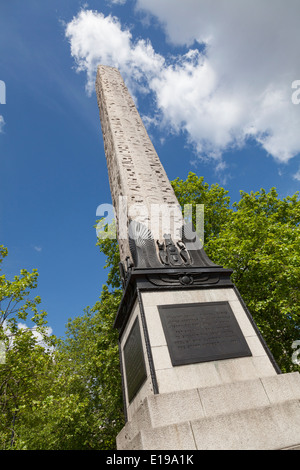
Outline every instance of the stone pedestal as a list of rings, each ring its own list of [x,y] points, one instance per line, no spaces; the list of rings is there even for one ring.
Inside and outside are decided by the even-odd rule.
[[[194,269],[193,282],[198,285],[182,285],[183,272],[152,272],[134,269],[128,282],[115,324],[120,330],[120,353],[122,370],[126,424],[117,439],[117,449],[122,450],[153,449],[157,450],[212,449],[273,449],[296,448],[300,443],[300,373],[281,374],[273,358],[235,287],[230,280],[230,271],[221,269]],[[176,351],[182,350],[184,364],[176,365]],[[169,283],[173,279],[173,287],[164,288],[163,281]],[[213,318],[207,321],[210,310]],[[164,316],[167,311],[167,321]]]
[[[132,417],[118,435],[117,444],[119,450],[239,450],[261,450],[294,449],[300,450],[300,392],[300,377],[298,372],[289,374],[273,375],[251,380],[241,380],[211,387],[195,388],[186,390],[155,395],[151,394],[142,400]]]

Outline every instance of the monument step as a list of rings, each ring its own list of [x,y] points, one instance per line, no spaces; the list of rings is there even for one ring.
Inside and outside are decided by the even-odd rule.
[[[156,449],[186,449],[194,445],[198,449],[221,448],[280,448],[298,445],[300,440],[300,373],[290,373],[253,380],[227,384],[211,387],[148,396],[138,408],[131,421],[127,423],[118,436],[118,449],[135,449],[139,448]],[[259,443],[259,436],[270,433],[274,433],[274,439],[265,438]]]
[[[209,418],[204,418],[192,421],[140,431],[134,438],[123,446],[118,442],[119,449],[128,450],[171,450],[175,449],[180,450],[269,450],[296,449],[300,447],[300,400],[292,400],[283,403],[221,415]]]

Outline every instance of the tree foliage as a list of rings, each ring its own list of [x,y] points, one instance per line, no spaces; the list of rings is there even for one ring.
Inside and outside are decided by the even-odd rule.
[[[248,194],[241,191],[241,200],[233,205],[234,211],[228,214],[228,218],[219,233],[210,239],[207,245],[207,253],[212,257],[214,261],[234,270],[232,277],[282,371],[287,372],[298,368],[291,363],[292,343],[300,338],[300,203],[298,193],[293,196],[280,200],[274,187],[267,193],[264,189]]]
[[[84,315],[69,321],[67,328],[67,337],[60,350],[67,358],[71,359],[70,366],[72,370],[71,375],[78,378],[83,387],[77,387],[80,392],[81,397],[89,403],[86,418],[89,422],[88,432],[89,436],[89,449],[110,449],[115,447],[115,437],[124,424],[124,421],[118,348],[118,332],[112,327],[121,298],[121,290],[115,290],[112,294],[104,284],[100,299],[91,309],[87,308]]]
[[[55,366],[52,376],[52,382],[49,386],[48,393],[39,400],[35,400],[33,412],[24,419],[21,434],[28,449],[43,450],[99,450],[115,448],[115,436],[124,424],[122,397],[120,393],[121,387],[121,381],[118,354],[117,334],[112,325],[121,296],[116,292],[112,296],[104,285],[101,297],[94,307],[85,309],[84,314],[68,322],[66,336],[58,345],[55,352]],[[38,433],[30,431],[38,429]]]
[[[15,276],[13,281],[6,280],[5,274],[1,276],[1,307],[0,340],[5,346],[5,357],[0,366],[0,407],[1,411],[0,432],[0,449],[58,450],[106,449],[115,448],[115,436],[124,423],[118,350],[117,331],[112,327],[121,296],[121,291],[114,290],[113,295],[104,284],[100,300],[91,308],[87,307],[83,315],[68,322],[65,338],[60,340],[48,334],[45,311],[38,312],[37,307],[40,302],[40,297],[30,298],[31,291],[37,286],[38,272],[22,270],[20,276]],[[0,263],[7,254],[7,250],[2,245]],[[32,328],[24,327],[24,322],[30,320],[34,323]]]
[[[42,300],[37,296],[33,299],[30,298],[30,293],[37,285],[38,274],[36,270],[31,273],[23,268],[19,276],[15,276],[12,281],[8,280],[4,274],[0,276],[0,340],[3,354],[0,366],[0,410],[1,414],[0,427],[0,445],[2,449],[15,448],[22,444],[19,431],[22,426],[26,416],[32,412],[32,402],[47,396],[52,364],[51,348],[55,345],[54,337],[49,336],[46,324],[46,312],[42,311],[39,312],[37,307]],[[7,254],[6,247],[0,246],[0,266]],[[29,319],[35,325],[29,329],[21,323]]]
[[[230,198],[228,195],[228,191],[216,184],[208,185],[210,184],[204,182],[204,178],[190,172],[185,182],[177,178],[171,182],[173,188],[179,203],[183,210],[185,204],[191,204],[195,208],[197,204],[204,204],[204,244],[211,238],[219,233],[223,224],[226,222],[231,211],[230,206]],[[196,212],[194,209],[193,214],[193,220],[195,226],[196,224]]]

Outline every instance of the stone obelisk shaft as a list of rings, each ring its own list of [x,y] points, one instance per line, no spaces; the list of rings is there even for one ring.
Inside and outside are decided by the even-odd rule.
[[[172,209],[174,220],[181,220],[181,210],[172,187],[163,167],[145,128],[131,96],[118,70],[114,68],[100,65],[97,70],[96,89],[105,149],[112,200],[115,211],[117,230],[121,261],[125,260],[130,254],[128,237],[121,236],[120,217],[120,200],[127,203],[126,215],[123,219],[128,224],[129,217],[145,224],[150,228],[149,224],[152,210],[160,204]],[[157,238],[162,239],[164,230],[163,226]]]

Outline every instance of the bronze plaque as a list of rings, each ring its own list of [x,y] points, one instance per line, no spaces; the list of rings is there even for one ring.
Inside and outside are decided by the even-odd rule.
[[[252,355],[247,343],[228,302],[210,302],[205,303],[181,304],[158,306],[159,312],[169,351],[173,366],[233,358],[248,356]]]
[[[130,403],[137,393],[144,382],[147,376],[145,363],[141,335],[138,318],[137,317],[129,334],[124,347],[124,359],[128,396],[129,401]]]

